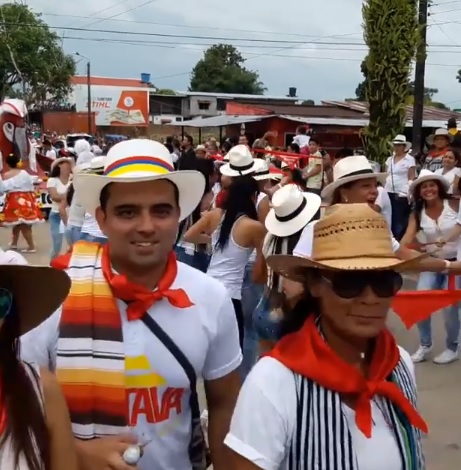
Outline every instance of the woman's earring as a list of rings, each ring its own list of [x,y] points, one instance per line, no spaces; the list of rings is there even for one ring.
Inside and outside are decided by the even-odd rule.
[[[346,197],[344,197],[344,202],[347,203],[348,203],[348,198]]]

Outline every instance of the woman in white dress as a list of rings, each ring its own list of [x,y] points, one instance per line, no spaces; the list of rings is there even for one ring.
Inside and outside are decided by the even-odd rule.
[[[78,470],[78,465],[68,412],[61,390],[54,375],[47,370],[39,369],[36,365],[22,362],[19,357],[19,337],[37,326],[56,310],[64,300],[70,290],[70,280],[64,272],[47,267],[37,267],[27,266],[24,258],[17,253],[0,251],[0,384],[2,398],[0,406],[0,469],[8,470]]]

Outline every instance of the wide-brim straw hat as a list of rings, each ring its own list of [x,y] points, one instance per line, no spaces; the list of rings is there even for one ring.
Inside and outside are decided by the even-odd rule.
[[[269,233],[278,237],[286,237],[296,233],[303,229],[313,218],[320,208],[321,204],[321,197],[313,193],[303,192],[295,185],[286,185],[275,192],[271,201],[271,208],[265,219],[265,227]]]
[[[427,181],[438,181],[442,184],[446,191],[448,191],[450,184],[448,180],[442,175],[438,175],[427,169],[422,169],[418,177],[412,183],[409,188],[409,194],[413,195],[417,187],[421,184]]]
[[[325,216],[316,223],[314,229],[312,253],[311,258],[285,255],[274,255],[267,258],[267,265],[275,272],[285,277],[301,282],[305,281],[305,269],[310,268],[339,271],[372,270],[393,270],[398,272],[418,270],[422,259],[427,257],[427,254],[419,254],[408,260],[402,260],[396,257],[393,249],[390,232],[385,218],[374,210],[367,204],[339,204],[331,208],[330,214]]]
[[[100,195],[103,188],[110,183],[131,183],[164,180],[168,180],[177,187],[179,195],[180,221],[184,219],[192,213],[201,201],[205,187],[205,178],[199,171],[191,170],[175,171],[170,152],[163,144],[147,139],[133,139],[117,143],[112,147],[106,157],[95,157],[104,159],[103,175],[79,172],[75,175],[73,181],[74,189],[78,194],[79,202],[89,214],[94,216],[100,204]]]
[[[230,177],[235,177],[252,174],[258,167],[257,159],[254,159],[248,147],[241,144],[233,147],[226,155],[228,162],[219,168],[222,175]]]
[[[270,171],[270,165],[266,160],[258,158],[256,158],[255,161],[255,167],[254,171],[253,178],[258,181],[268,180],[272,179],[272,177]]]
[[[67,162],[71,164],[75,161],[72,157],[60,157],[55,159],[54,159],[51,164],[51,169],[53,169],[60,164],[64,162]]]
[[[64,301],[68,294],[71,286],[71,280],[65,271],[55,269],[48,266],[30,266],[23,263],[26,261],[18,258],[12,259],[8,252],[1,250],[0,255],[0,269],[1,287],[11,292],[13,298],[15,313],[20,316],[20,334],[22,335],[35,328],[55,312]]]
[[[387,173],[378,173],[374,172],[372,167],[366,156],[361,155],[357,155],[344,158],[338,161],[333,168],[333,181],[324,188],[321,194],[324,199],[330,200],[337,189],[348,183],[364,179],[376,178],[378,182],[384,185],[387,177]]]
[[[436,137],[441,136],[447,139],[449,143],[452,143],[454,136],[449,133],[447,129],[442,128],[438,128],[433,134],[429,135],[426,141],[430,146],[433,145],[434,141]]]

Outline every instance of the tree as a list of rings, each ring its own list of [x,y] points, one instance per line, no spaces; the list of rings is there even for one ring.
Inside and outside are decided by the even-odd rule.
[[[369,104],[369,124],[363,133],[364,142],[367,155],[371,160],[384,161],[390,153],[390,143],[395,135],[401,133],[405,129],[406,115],[406,104],[409,93],[409,80],[412,64],[420,37],[417,19],[418,11],[418,0],[365,0],[362,9],[364,24],[364,38],[369,50],[364,66],[366,71],[365,97]]]
[[[315,105],[315,101],[310,99],[306,100],[305,99],[302,103],[302,105],[314,106]]]
[[[226,44],[216,44],[206,50],[202,59],[198,61],[192,71],[189,91],[230,93],[251,94],[263,95],[266,89],[260,80],[257,72],[251,71],[244,67],[244,60],[241,54],[234,46]]]
[[[71,90],[70,79],[75,73],[75,62],[73,57],[65,54],[60,44],[60,39],[58,35],[50,30],[40,17],[29,9],[27,5],[16,3],[8,3],[0,6],[0,71],[0,101],[10,94],[21,97],[29,103],[34,103],[37,107],[57,104],[67,100]]]

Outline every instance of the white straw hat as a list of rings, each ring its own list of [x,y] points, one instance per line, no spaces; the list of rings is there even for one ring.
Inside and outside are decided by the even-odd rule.
[[[246,145],[236,145],[230,150],[226,156],[228,159],[228,163],[220,167],[220,172],[225,176],[234,177],[246,175],[253,173],[255,170],[255,165],[257,165],[249,149]]]
[[[256,158],[255,161],[255,168],[253,176],[254,179],[259,181],[272,179],[272,177],[270,171],[270,166],[265,159]]]
[[[400,134],[396,136],[392,142],[393,145],[405,145],[405,147],[406,151],[410,150],[411,146],[412,148],[412,143],[408,141],[407,140],[405,135]]]
[[[296,185],[286,185],[275,192],[272,198],[271,205],[272,207],[265,220],[266,229],[273,235],[280,237],[285,237],[296,233],[302,229],[308,224],[318,211],[321,205],[321,197],[315,194],[301,191]]]
[[[77,173],[74,177],[73,183],[75,190],[79,195],[79,202],[91,215],[95,215],[96,210],[100,204],[99,200],[102,189],[110,183],[130,183],[152,181],[164,179],[171,181],[178,189],[179,195],[180,219],[182,220],[192,213],[202,198],[205,187],[205,178],[200,172],[191,170],[174,171],[174,168],[170,153],[166,147],[158,142],[146,139],[133,139],[118,143],[111,148],[106,157],[96,157],[104,159],[104,175],[99,175],[86,173]]]
[[[333,181],[324,188],[321,195],[326,199],[330,199],[336,190],[337,189],[347,183],[363,179],[376,178],[381,184],[385,184],[387,175],[386,173],[375,173],[370,163],[366,157],[362,155],[357,155],[344,158],[338,161],[333,168]]]
[[[434,141],[437,136],[441,136],[446,138],[450,144],[453,141],[454,137],[449,133],[447,129],[441,128],[439,128],[432,134],[428,136],[427,141],[428,145],[433,145]]]
[[[426,181],[439,181],[444,187],[448,191],[450,184],[448,180],[442,175],[438,175],[427,169],[422,169],[418,177],[412,183],[409,188],[410,195],[413,195],[417,187],[421,184]]]

